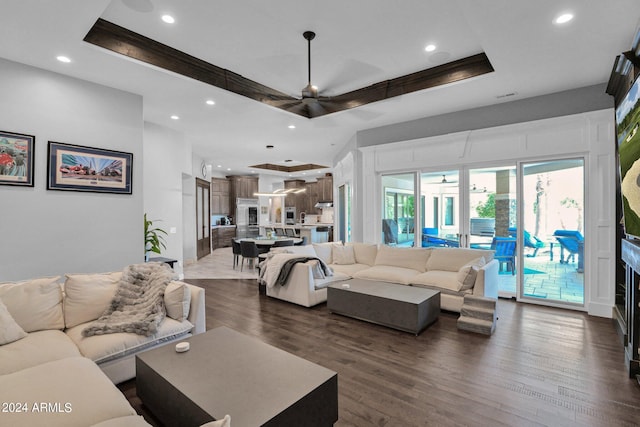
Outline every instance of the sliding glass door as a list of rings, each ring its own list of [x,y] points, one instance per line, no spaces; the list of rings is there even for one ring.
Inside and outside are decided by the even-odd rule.
[[[413,246],[415,237],[415,221],[414,221],[416,209],[415,200],[415,173],[404,173],[406,174],[388,175],[382,176],[383,199],[382,232],[382,242],[386,245],[409,246]]]
[[[515,297],[521,300],[565,307],[584,306],[584,183],[584,158],[528,162],[473,168],[466,168],[386,175],[382,177],[384,204],[383,208],[382,241],[386,244],[410,246],[416,243],[423,247],[466,247],[493,250],[498,264],[498,294],[502,297]]]
[[[519,298],[557,305],[584,305],[584,250],[585,246],[584,229],[584,161],[582,158],[522,163],[522,198],[523,202],[521,239],[523,248],[523,280]]]

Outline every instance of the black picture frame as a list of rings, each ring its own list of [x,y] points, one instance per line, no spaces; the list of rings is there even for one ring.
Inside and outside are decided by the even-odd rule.
[[[105,193],[132,194],[132,170],[133,154],[129,153],[99,148],[48,141],[48,181],[47,190],[79,191]]]
[[[0,185],[6,185],[30,187],[34,187],[34,166],[35,144],[36,136],[12,132],[0,131]]]

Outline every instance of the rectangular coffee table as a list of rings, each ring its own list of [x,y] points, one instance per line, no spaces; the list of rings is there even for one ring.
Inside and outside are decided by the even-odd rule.
[[[372,280],[352,279],[347,281],[333,284],[327,288],[327,306],[330,312],[347,316],[408,332],[418,335],[424,329],[437,320],[440,312],[440,292],[428,289]]]
[[[190,342],[190,351],[177,353],[171,344],[136,355],[137,393],[145,406],[167,426],[197,426],[229,414],[233,426],[332,426],[338,419],[337,373],[226,327],[219,327],[184,340]]]

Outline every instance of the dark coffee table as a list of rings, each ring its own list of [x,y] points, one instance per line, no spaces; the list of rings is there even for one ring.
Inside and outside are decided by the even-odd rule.
[[[167,426],[197,426],[229,414],[233,426],[332,426],[338,418],[337,374],[323,367],[225,327],[220,327],[184,340],[190,342],[191,349],[184,353],[176,353],[174,345],[167,345],[136,355],[137,393],[145,406]]]
[[[372,280],[353,279],[330,285],[327,289],[327,306],[330,312],[339,314],[382,325],[418,335],[419,333],[437,320],[440,312],[440,292],[423,288]]]

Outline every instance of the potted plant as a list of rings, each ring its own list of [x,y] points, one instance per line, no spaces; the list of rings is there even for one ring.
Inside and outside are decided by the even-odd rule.
[[[161,253],[161,248],[166,249],[166,246],[163,234],[167,235],[166,231],[160,228],[153,226],[153,221],[147,219],[147,216],[145,212],[144,217],[145,247],[145,261],[148,261],[151,252],[159,254]]]

